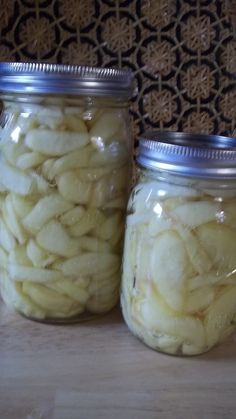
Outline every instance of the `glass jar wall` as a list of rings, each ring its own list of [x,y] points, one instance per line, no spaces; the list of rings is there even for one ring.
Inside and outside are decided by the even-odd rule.
[[[29,318],[42,321],[75,321],[108,311],[116,305],[119,295],[121,254],[123,242],[124,218],[129,184],[131,147],[128,113],[128,89],[124,89],[125,93],[109,92],[104,88],[104,79],[108,83],[109,73],[97,80],[97,90],[93,91],[87,87],[80,95],[85,77],[80,67],[79,70],[82,82],[73,95],[60,91],[51,95],[37,90],[38,75],[34,76],[37,91],[30,94],[22,92],[29,81],[21,85],[16,95],[9,91],[3,91],[4,109],[2,116],[0,171],[0,235],[1,295],[6,304]],[[61,74],[60,66],[55,66],[59,76],[55,81],[67,91],[66,83]],[[74,69],[70,68],[68,77],[72,77]],[[112,77],[113,84],[117,82],[116,75]],[[124,72],[121,77],[131,77]],[[19,74],[17,80],[21,83],[22,78]]]
[[[202,138],[196,135],[190,143],[185,145],[185,140],[188,135],[182,135],[181,141],[174,143],[173,134],[167,134],[170,138],[170,148],[168,152],[168,143],[159,145],[166,147],[164,153],[160,147],[155,156],[155,141],[150,141],[148,152],[145,157],[141,149],[139,157],[140,163],[139,178],[131,194],[128,207],[124,253],[121,301],[124,318],[130,330],[150,347],[165,353],[179,355],[194,355],[204,353],[227,338],[235,329],[236,323],[236,187],[235,169],[236,165],[236,149],[227,149],[227,144],[218,148],[209,143],[201,144]],[[164,170],[163,165],[165,151],[168,164]],[[192,166],[187,172],[187,155]],[[170,159],[169,153],[172,146],[176,147]],[[153,154],[151,164],[146,156]],[[194,154],[185,150],[195,148]],[[206,172],[209,168],[211,172],[211,176]],[[199,159],[201,148],[203,152]],[[219,161],[216,165],[214,158]],[[197,147],[193,140],[197,141]]]

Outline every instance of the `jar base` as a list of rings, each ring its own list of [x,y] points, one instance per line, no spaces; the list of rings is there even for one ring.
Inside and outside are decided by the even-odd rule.
[[[131,331],[132,334],[147,347],[147,348],[152,350],[163,355],[180,358],[191,358],[198,357],[202,356],[206,354],[213,349],[219,345],[215,345],[214,347],[208,348],[201,352],[193,354],[188,354],[184,353],[180,350],[172,353],[173,352],[170,352],[164,351],[157,347],[155,348],[147,343],[145,342],[144,338],[143,338]]]
[[[109,313],[115,309],[116,309],[118,305],[115,306],[106,312],[100,313],[96,313],[86,312],[81,315],[74,316],[70,318],[47,318],[41,319],[35,318],[28,316],[21,312],[17,311],[18,314],[22,317],[28,320],[30,320],[37,323],[45,324],[59,326],[70,325],[88,322],[102,317]]]
[[[124,303],[121,298],[122,315],[127,326],[130,332],[140,341],[148,348],[154,351],[165,355],[179,357],[184,357],[186,358],[200,356],[205,354],[218,345],[210,347],[200,348],[202,349],[198,352],[193,353],[189,352],[184,352],[182,348],[184,342],[177,343],[172,349],[166,350],[161,349],[158,345],[157,340],[160,336],[156,337],[150,334],[144,337],[141,330],[137,330],[143,326],[138,327],[136,326],[136,330],[132,327],[132,323],[133,323]]]

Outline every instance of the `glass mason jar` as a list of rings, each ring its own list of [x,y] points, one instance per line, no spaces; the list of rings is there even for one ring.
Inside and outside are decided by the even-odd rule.
[[[121,302],[124,317],[130,330],[145,343],[152,348],[168,354],[181,355],[194,355],[204,353],[222,341],[235,330],[236,320],[236,147],[235,139],[225,137],[162,132],[155,132],[144,135],[140,140],[137,161],[140,167],[138,181],[131,194],[129,202],[125,238]]]
[[[41,321],[61,322],[81,320],[111,310],[119,299],[120,270],[125,213],[131,167],[131,147],[128,111],[128,100],[131,94],[132,74],[122,70],[43,64],[21,63],[0,63],[0,94],[3,101],[3,112],[1,116],[0,195],[0,279],[2,297],[6,304],[29,318]]]

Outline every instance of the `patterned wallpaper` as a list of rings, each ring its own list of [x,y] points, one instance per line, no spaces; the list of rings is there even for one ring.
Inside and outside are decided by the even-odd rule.
[[[0,0],[0,60],[23,61],[37,61],[105,66],[119,66],[132,69],[135,74],[136,85],[131,110],[134,133],[139,134],[148,128],[217,133],[236,136],[236,0],[213,1],[209,0],[120,0]]]

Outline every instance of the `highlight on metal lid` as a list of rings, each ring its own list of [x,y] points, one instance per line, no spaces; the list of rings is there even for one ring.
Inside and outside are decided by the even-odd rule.
[[[154,131],[144,133],[139,140],[138,154],[136,159],[139,165],[148,168],[161,170],[169,173],[188,176],[212,178],[236,178],[236,138],[224,137],[225,136],[202,134],[195,134],[167,131]]]
[[[74,94],[98,96],[120,96],[128,98],[132,95],[133,85],[133,73],[128,70],[112,68],[104,68],[74,65],[51,64],[45,63],[34,63],[4,62],[0,62],[0,93],[12,92],[21,93],[37,93],[41,94],[45,93],[64,94]]]

